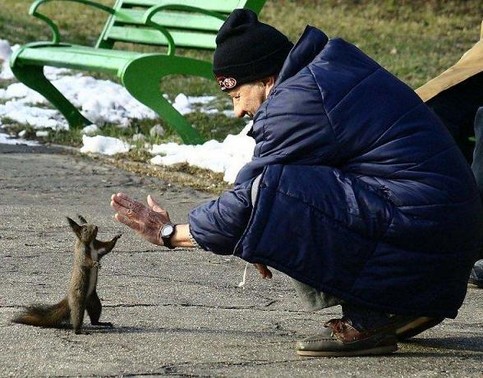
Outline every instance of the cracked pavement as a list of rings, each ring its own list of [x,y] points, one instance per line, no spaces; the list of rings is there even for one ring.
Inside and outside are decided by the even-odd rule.
[[[0,377],[73,376],[277,377],[335,377],[346,376],[371,377],[483,377],[483,290],[471,287],[458,318],[446,320],[440,325],[399,346],[399,351],[390,356],[347,358],[300,358],[294,352],[295,341],[317,331],[327,319],[339,316],[339,308],[333,308],[314,313],[303,311],[287,276],[275,271],[273,280],[262,280],[254,268],[249,266],[245,288],[238,287],[246,264],[233,256],[218,256],[199,250],[167,250],[149,244],[113,220],[109,203],[112,192],[123,191],[143,201],[150,192],[169,210],[173,221],[184,222],[189,208],[209,199],[211,195],[158,179],[127,172],[104,163],[101,159],[86,158],[59,148],[0,145],[0,352]],[[113,322],[114,329],[91,327],[86,316],[83,327],[89,334],[75,335],[71,330],[45,329],[11,323],[10,319],[25,305],[33,303],[55,304],[65,295],[70,274],[74,238],[65,217],[81,214],[89,221],[99,226],[99,239],[106,240],[120,232],[124,233],[114,250],[103,259],[98,281],[98,293],[104,306],[101,321]]]

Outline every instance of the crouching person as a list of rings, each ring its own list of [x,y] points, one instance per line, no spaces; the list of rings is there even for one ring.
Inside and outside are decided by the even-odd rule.
[[[252,136],[256,142],[253,159],[240,170],[233,188],[214,200],[196,207],[189,214],[187,223],[173,226],[167,211],[148,196],[147,206],[121,193],[113,195],[111,202],[117,220],[127,225],[151,242],[168,248],[197,246],[217,254],[233,254],[256,265],[263,277],[271,277],[270,266],[292,277],[301,296],[313,310],[341,304],[341,318],[321,321],[320,333],[299,341],[296,346],[297,353],[306,356],[346,356],[389,353],[396,350],[398,341],[422,332],[447,318],[455,318],[465,296],[468,277],[477,252],[482,216],[482,205],[470,167],[445,127],[412,90],[351,44],[341,39],[329,39],[321,30],[308,26],[295,46],[278,30],[258,20],[256,14],[248,10],[235,10],[219,30],[214,58],[214,74],[222,90],[232,98],[235,114],[240,117],[247,115],[253,118]]]

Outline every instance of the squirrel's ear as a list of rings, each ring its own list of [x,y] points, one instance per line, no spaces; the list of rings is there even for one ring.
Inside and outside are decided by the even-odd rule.
[[[69,224],[76,235],[80,238],[81,232],[82,227],[75,222],[75,221],[68,217],[67,218]]]
[[[82,216],[83,215],[77,214],[78,217],[81,222],[81,224],[87,224],[87,220]]]

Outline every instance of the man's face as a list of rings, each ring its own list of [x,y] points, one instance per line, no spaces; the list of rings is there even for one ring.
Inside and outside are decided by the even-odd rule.
[[[236,88],[228,92],[229,96],[232,98],[235,116],[240,118],[246,115],[252,118],[255,114],[261,105],[266,99],[268,95],[267,86],[260,82],[251,83],[243,84]]]

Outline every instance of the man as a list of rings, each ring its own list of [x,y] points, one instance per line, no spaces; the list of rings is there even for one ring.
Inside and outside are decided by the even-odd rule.
[[[236,116],[253,116],[251,135],[256,142],[253,159],[240,170],[233,189],[191,211],[188,224],[179,224],[173,229],[168,213],[149,196],[146,206],[121,193],[112,196],[111,204],[116,211],[116,219],[132,228],[149,241],[169,248],[198,246],[218,254],[234,254],[255,265],[264,278],[271,277],[270,266],[292,277],[301,296],[312,310],[342,304],[342,318],[325,321],[320,333],[297,342],[297,353],[304,356],[346,356],[389,353],[397,350],[397,340],[413,336],[449,317],[455,318],[465,296],[468,276],[476,254],[482,216],[482,206],[470,168],[447,130],[414,92],[354,46],[340,39],[329,40],[322,31],[309,26],[295,46],[279,31],[259,21],[255,13],[248,10],[235,10],[219,30],[214,58],[214,73],[221,89],[231,96]]]

